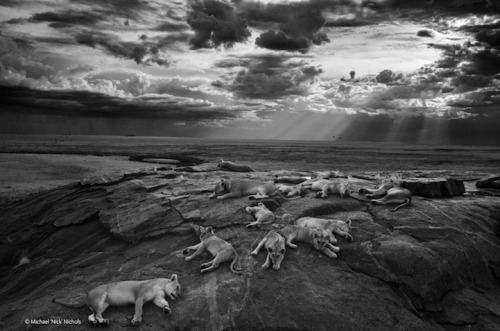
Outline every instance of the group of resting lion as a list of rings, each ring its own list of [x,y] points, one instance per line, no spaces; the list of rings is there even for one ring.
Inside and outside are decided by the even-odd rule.
[[[120,306],[135,303],[135,312],[131,322],[134,326],[142,322],[142,309],[144,303],[151,301],[168,313],[172,312],[165,298],[175,299],[180,296],[181,290],[177,275],[173,274],[170,279],[162,278],[140,281],[124,281],[101,285],[91,290],[88,294],[85,302],[75,303],[66,303],[57,299],[52,300],[62,305],[75,308],[87,305],[93,313],[87,317],[93,325],[110,323],[101,316],[109,306]],[[286,213],[283,217],[286,225],[279,229],[270,230],[250,254],[255,257],[264,246],[267,251],[267,257],[262,269],[268,269],[272,261],[274,270],[279,270],[286,251],[285,247],[298,248],[292,241],[306,242],[313,245],[315,249],[322,252],[331,258],[336,258],[340,249],[332,244],[338,243],[334,233],[352,239],[350,234],[351,220],[344,221],[311,217],[303,217],[296,220],[285,220]],[[278,194],[286,199],[294,195],[303,196],[308,188],[319,192],[317,196],[324,198],[330,193],[346,196],[352,195],[350,184],[340,183],[320,177],[308,180],[294,187],[286,186],[277,187],[271,182],[264,183],[252,180],[229,180],[223,179],[218,183],[209,198],[225,199],[248,196],[252,199],[264,199]],[[212,227],[198,227],[200,243],[183,250],[184,255],[194,250],[192,255],[185,257],[187,262],[207,251],[215,258],[201,265],[201,272],[204,273],[217,268],[222,262],[231,261],[230,270],[238,275],[242,273],[234,268],[238,257],[237,252],[230,243],[216,236]],[[394,211],[411,203],[411,192],[390,182],[382,185],[376,189],[360,189],[359,193],[369,193],[365,196],[374,204],[384,204],[395,203],[399,204]],[[247,227],[273,223],[276,217],[262,202],[255,206],[245,208],[256,220],[248,224]],[[245,168],[244,171],[254,171],[250,168]],[[285,192],[287,197],[282,196]]]

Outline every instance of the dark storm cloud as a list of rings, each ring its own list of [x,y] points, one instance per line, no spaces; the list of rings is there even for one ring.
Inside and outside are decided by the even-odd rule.
[[[125,42],[120,42],[117,38],[112,35],[99,32],[85,31],[76,35],[75,40],[80,44],[86,45],[95,48],[101,48],[115,56],[128,59],[132,59],[137,63],[147,64],[154,63],[161,65],[168,65],[170,61],[160,56],[158,47],[151,47],[147,45]]]
[[[313,44],[320,45],[325,42],[329,42],[328,37],[323,33],[318,31],[323,27],[326,22],[320,11],[311,9],[304,12],[296,14],[288,19],[288,21],[279,25],[279,31],[270,30],[261,34],[256,40],[256,44],[261,47],[273,50],[295,51],[306,52]]]
[[[105,20],[105,16],[101,14],[95,12],[83,11],[79,11],[66,10],[58,12],[50,12],[36,13],[31,17],[30,21],[37,22],[48,22],[57,23],[59,24],[52,27],[64,27],[68,25],[86,25],[84,26],[94,25],[98,22]]]
[[[215,48],[220,46],[231,47],[237,42],[243,42],[247,40],[250,35],[250,31],[248,29],[246,20],[235,13],[233,7],[226,3],[221,1],[211,0],[195,0],[190,2],[190,9],[187,16],[187,22],[195,32],[195,34],[190,41],[193,49],[204,48]]]
[[[50,115],[74,117],[132,117],[136,118],[165,119],[200,122],[235,118],[237,113],[221,107],[211,107],[209,104],[182,102],[177,99],[171,99],[164,97],[125,99],[110,96],[98,93],[82,91],[43,91],[20,87],[0,86],[0,112]]]
[[[84,4],[98,7],[97,11],[102,14],[109,15],[113,17],[118,16],[122,16],[126,17],[130,19],[139,19],[143,11],[148,11],[152,10],[151,6],[149,5],[147,1],[137,0],[73,0],[69,0],[77,5],[81,5]],[[168,2],[165,2],[165,5],[168,5]]]
[[[318,76],[323,72],[320,67],[311,65],[303,60],[299,61],[293,60],[285,56],[263,55],[265,56],[250,56],[240,59],[230,59],[217,64],[220,67],[230,68],[245,65],[244,68],[229,76],[223,81],[214,82],[214,86],[226,89],[243,98],[260,98],[267,99],[278,98],[291,95],[305,95]]]

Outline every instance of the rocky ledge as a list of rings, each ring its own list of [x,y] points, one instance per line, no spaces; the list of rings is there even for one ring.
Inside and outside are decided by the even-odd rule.
[[[38,194],[3,207],[0,234],[0,329],[36,328],[25,324],[26,319],[69,319],[81,321],[71,329],[88,329],[88,308],[70,309],[51,302],[54,297],[74,303],[96,285],[123,280],[140,280],[178,275],[182,290],[181,298],[170,302],[172,314],[166,315],[152,303],[145,305],[141,329],[216,330],[497,330],[500,323],[500,198],[493,196],[464,194],[459,184],[458,195],[432,199],[415,195],[411,205],[392,213],[389,207],[337,196],[319,200],[312,191],[302,199],[286,200],[276,197],[264,201],[278,216],[288,213],[296,217],[313,216],[351,220],[353,241],[338,238],[339,253],[337,259],[331,259],[307,245],[299,243],[296,250],[288,248],[280,270],[261,270],[266,252],[252,258],[249,253],[273,225],[250,230],[244,226],[251,220],[244,208],[254,203],[246,197],[225,200],[207,199],[219,178],[248,178],[271,181],[277,176],[310,176],[310,173],[279,171],[244,173],[230,173],[217,170],[217,166],[207,164],[194,167],[147,169],[109,177],[93,178]],[[204,256],[185,263],[182,249],[200,242],[191,228],[193,224],[213,226],[218,236],[233,244],[239,256],[237,267],[244,275],[232,274],[227,262],[211,273],[201,274],[198,266],[211,258]],[[103,316],[110,319],[109,331],[129,327],[134,307],[109,308]],[[368,178],[351,180],[356,188],[376,185]],[[47,325],[43,330],[60,329],[60,325]]]

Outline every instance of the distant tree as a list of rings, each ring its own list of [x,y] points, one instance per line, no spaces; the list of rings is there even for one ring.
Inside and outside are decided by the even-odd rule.
[[[351,80],[354,80],[355,76],[355,74],[356,74],[354,70],[353,70],[350,72]]]
[[[376,80],[377,82],[386,84],[392,81],[393,74],[394,73],[390,70],[387,69],[382,71],[376,76]]]

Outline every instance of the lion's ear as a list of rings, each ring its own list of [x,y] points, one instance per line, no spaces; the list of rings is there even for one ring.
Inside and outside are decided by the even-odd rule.
[[[212,226],[210,226],[206,228],[206,231],[214,233],[212,232],[214,232]]]
[[[351,226],[351,220],[349,217],[346,222],[347,223],[350,228]]]
[[[220,162],[223,163],[224,161],[222,158]]]
[[[174,273],[171,277],[172,282],[173,281],[177,281],[178,279],[177,275],[175,274]]]

